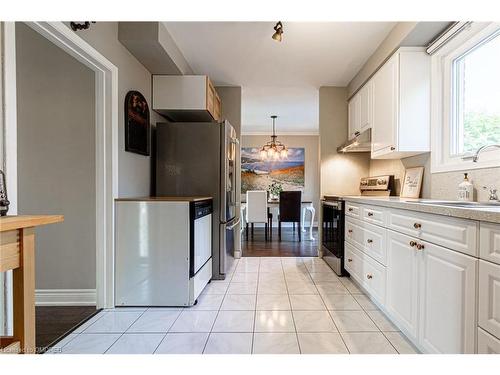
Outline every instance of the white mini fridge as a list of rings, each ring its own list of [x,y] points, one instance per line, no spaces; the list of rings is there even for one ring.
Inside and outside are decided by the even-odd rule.
[[[115,306],[189,306],[194,305],[198,297],[212,277],[212,199],[204,197],[150,197],[116,199],[115,301]]]

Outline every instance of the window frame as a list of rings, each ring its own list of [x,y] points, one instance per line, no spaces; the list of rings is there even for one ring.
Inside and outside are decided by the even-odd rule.
[[[465,56],[488,41],[494,34],[500,30],[500,23],[479,23],[473,22],[464,30],[430,57],[431,59],[431,172],[434,173],[496,167],[500,167],[500,150],[485,151],[477,163],[473,163],[471,153],[452,155],[452,150],[457,144],[463,129],[455,129],[453,126],[459,114],[453,104],[455,93],[461,82],[454,81],[455,76],[452,74],[454,69],[454,61],[458,58]]]

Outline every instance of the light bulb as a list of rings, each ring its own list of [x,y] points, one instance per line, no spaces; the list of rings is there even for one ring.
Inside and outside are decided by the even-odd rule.
[[[286,149],[282,149],[284,150],[281,150],[280,156],[283,158],[286,158],[288,154],[288,150]]]
[[[273,154],[274,160],[279,160],[280,156],[280,153],[278,152],[276,152]]]
[[[267,153],[263,148],[260,152],[260,155],[261,159],[266,159],[267,155]]]
[[[273,148],[269,148],[268,152],[267,150],[267,154],[269,157],[273,157],[275,153],[275,150]]]

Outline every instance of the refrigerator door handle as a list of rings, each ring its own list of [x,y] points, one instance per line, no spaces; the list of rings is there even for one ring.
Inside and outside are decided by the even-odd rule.
[[[237,218],[237,219],[233,221],[234,222],[225,228],[228,230],[233,230],[240,222],[240,218]]]

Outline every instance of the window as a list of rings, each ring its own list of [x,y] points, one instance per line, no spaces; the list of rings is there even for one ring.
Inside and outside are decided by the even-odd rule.
[[[452,74],[453,95],[452,102],[452,121],[451,134],[452,139],[451,156],[473,154],[479,147],[489,144],[500,144],[500,32],[496,32],[453,61]]]
[[[483,23],[473,22],[431,55],[432,69],[431,84],[432,88],[431,113],[432,146],[431,167],[433,173],[500,166],[500,151],[494,149],[484,152],[477,163],[472,162],[472,156],[480,147],[491,144],[500,144],[500,23]]]

